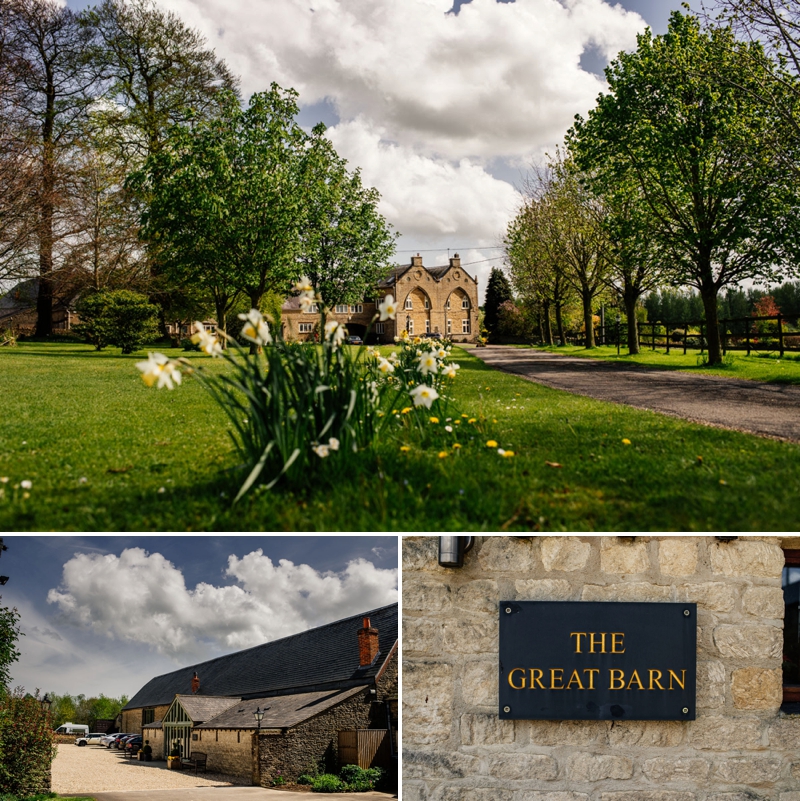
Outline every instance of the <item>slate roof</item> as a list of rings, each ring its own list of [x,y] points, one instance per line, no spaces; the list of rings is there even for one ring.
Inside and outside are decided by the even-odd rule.
[[[188,715],[195,724],[201,723],[215,717],[231,707],[237,701],[228,696],[178,695],[178,699]]]
[[[268,697],[256,698],[239,701],[218,716],[194,728],[201,729],[256,729],[257,725],[253,713],[259,708],[265,711],[261,724],[261,729],[288,728],[319,714],[366,689],[365,685],[344,690],[332,690]]]
[[[192,676],[197,672],[201,687],[195,697],[222,696],[260,698],[293,692],[340,689],[371,684],[398,639],[398,606],[393,604],[238,652],[179,669],[153,678],[132,697],[124,709],[129,710],[144,707],[170,704],[176,695],[190,695]],[[363,625],[363,617],[369,617],[373,628],[378,629],[380,652],[373,664],[365,668],[360,668],[357,632]]]

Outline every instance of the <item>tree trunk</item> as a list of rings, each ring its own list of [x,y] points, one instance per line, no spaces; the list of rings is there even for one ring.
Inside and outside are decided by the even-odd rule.
[[[37,337],[47,337],[53,333],[53,283],[51,275],[53,267],[55,172],[55,157],[52,140],[53,128],[53,100],[52,93],[48,91],[48,106],[43,127],[42,197],[40,210],[38,240],[39,252],[39,286],[37,300],[37,319],[35,333]]]
[[[550,302],[546,302],[542,304],[542,313],[541,318],[543,325],[543,340],[546,345],[553,346],[553,336],[550,315]]]
[[[228,297],[215,295],[214,299],[216,315],[217,330],[222,335],[218,337],[223,348],[223,349],[227,348],[226,329],[226,312],[228,304]]]
[[[717,302],[717,287],[711,284],[701,286],[700,291],[705,313],[706,323],[706,335],[708,350],[708,365],[710,366],[722,363],[722,350],[718,319]]]
[[[626,281],[624,292],[624,302],[627,318],[628,344],[629,355],[635,355],[639,353],[640,349],[638,333],[638,328],[635,315],[636,305],[638,298],[635,288]]]
[[[582,297],[583,312],[585,329],[585,348],[590,349],[595,347],[595,341],[593,325],[592,303],[593,297],[589,290],[585,290],[581,293]]]
[[[562,310],[562,304],[557,302],[555,305],[555,310],[557,331],[559,343],[558,344],[562,346],[566,344],[563,325]]]

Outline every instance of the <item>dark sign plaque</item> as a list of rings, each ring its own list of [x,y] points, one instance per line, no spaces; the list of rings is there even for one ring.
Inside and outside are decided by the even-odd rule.
[[[696,603],[553,602],[511,601],[501,602],[499,628],[499,715],[501,719],[624,720],[695,720],[696,674]]]

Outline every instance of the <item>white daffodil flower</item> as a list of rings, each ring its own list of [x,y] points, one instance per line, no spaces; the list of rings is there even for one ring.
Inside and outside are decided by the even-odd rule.
[[[388,357],[388,361],[394,365],[398,363],[399,359],[396,352],[392,352]]]
[[[440,347],[436,352],[437,357],[440,359],[444,359],[448,356],[448,352],[445,348]]]
[[[381,358],[378,364],[378,370],[385,374],[385,375],[393,373],[395,369],[394,365],[390,361],[386,359]]]
[[[221,344],[214,335],[207,331],[201,322],[197,321],[192,325],[195,332],[190,338],[192,343],[199,345],[201,350],[212,357],[217,357],[222,355],[223,350]]]
[[[313,295],[310,296],[306,295],[301,295],[299,299],[299,304],[302,311],[306,311],[310,309],[314,306],[315,302]]]
[[[302,276],[299,280],[293,287],[293,291],[299,294],[308,296],[309,294],[313,300],[314,290],[309,278],[306,276]]]
[[[272,337],[268,325],[260,311],[256,309],[252,309],[246,314],[238,314],[239,319],[244,320],[245,324],[241,331],[241,337],[260,346],[266,345],[272,343]]]
[[[329,456],[330,450],[329,445],[319,444],[321,445],[312,446],[312,450],[321,458],[325,458]]]
[[[28,480],[22,480],[20,483],[20,487],[25,490],[30,490],[32,487],[32,481]]]
[[[455,379],[457,372],[460,368],[460,365],[454,363],[445,366],[443,372],[444,376],[448,378]]]
[[[434,401],[440,396],[435,389],[422,383],[409,392],[415,406],[424,406],[429,409]]]
[[[439,365],[435,352],[429,352],[421,354],[419,361],[419,369],[423,375],[427,375],[430,373],[437,374]]]
[[[175,363],[161,353],[148,353],[148,360],[135,365],[142,373],[142,378],[147,386],[152,387],[154,383],[159,388],[166,386],[170,390],[174,389],[174,384],[180,384],[182,377]]]
[[[380,314],[380,321],[384,321],[388,319],[394,320],[396,318],[397,308],[393,295],[390,294],[385,296],[384,300],[378,307]]]
[[[329,438],[328,448],[332,451],[339,451],[340,441],[336,438]]]
[[[335,348],[343,342],[346,335],[344,327],[338,322],[333,320],[326,323],[325,328],[325,333],[326,339],[330,339]]]

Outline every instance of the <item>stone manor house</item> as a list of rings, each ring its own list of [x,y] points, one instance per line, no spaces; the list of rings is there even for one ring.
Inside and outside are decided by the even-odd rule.
[[[416,337],[435,332],[455,342],[473,341],[478,335],[478,282],[462,268],[460,256],[456,253],[445,266],[424,267],[421,255],[411,257],[410,264],[393,268],[388,276],[378,284],[374,296],[354,305],[341,304],[335,307],[329,319],[337,320],[345,326],[350,334],[364,337],[379,305],[391,293],[398,305],[397,319],[374,324],[371,338],[380,343],[390,343],[405,330]],[[312,339],[319,321],[318,312],[315,308],[305,311],[301,309],[297,298],[291,298],[282,306],[282,323],[284,335],[287,339]]]
[[[268,786],[278,774],[289,781],[310,770],[338,771],[341,764],[358,763],[361,767],[380,766],[396,776],[398,680],[398,606],[394,604],[153,678],[134,695],[122,711],[122,731],[141,734],[151,743],[154,759],[165,759],[176,742],[183,758],[196,751],[207,755],[207,770],[248,778],[256,785]],[[258,710],[264,713],[259,725],[254,713]]]

